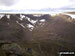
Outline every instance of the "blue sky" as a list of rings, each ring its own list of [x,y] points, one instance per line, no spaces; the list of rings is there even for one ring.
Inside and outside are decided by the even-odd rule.
[[[57,9],[64,8],[62,9],[67,8],[75,8],[75,0],[0,0],[0,9],[11,10],[9,9],[20,10],[25,10],[23,9],[27,10],[25,9],[29,10],[33,9],[34,10],[38,10],[48,8],[54,9],[52,8]]]

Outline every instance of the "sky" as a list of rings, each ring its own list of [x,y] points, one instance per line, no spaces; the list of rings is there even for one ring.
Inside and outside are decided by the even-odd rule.
[[[74,4],[75,6],[75,0],[0,0],[0,9],[7,9],[5,10],[12,9],[30,9],[28,10],[32,9],[37,10],[45,8],[53,8],[51,9],[56,8],[58,8],[56,9],[61,8],[75,8]]]

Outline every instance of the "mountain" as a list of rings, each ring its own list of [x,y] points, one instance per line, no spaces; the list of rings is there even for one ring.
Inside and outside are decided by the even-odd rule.
[[[57,14],[53,16],[52,16],[49,14],[2,14],[4,15],[0,17],[0,45],[1,43],[0,48],[1,46],[5,49],[2,50],[5,50],[6,54],[9,53],[11,54],[12,52],[14,56],[15,54],[16,53],[22,53],[20,52],[25,51],[24,53],[27,55],[32,56],[30,55],[35,56],[56,56],[60,55],[58,53],[61,51],[73,51],[75,50],[74,46],[75,47],[74,43],[75,45],[75,19],[74,19],[70,16],[63,13],[59,13],[61,14]],[[14,44],[15,43],[17,44]],[[15,45],[12,45],[13,44]],[[24,50],[21,50],[22,49]],[[14,50],[16,51],[13,51]]]

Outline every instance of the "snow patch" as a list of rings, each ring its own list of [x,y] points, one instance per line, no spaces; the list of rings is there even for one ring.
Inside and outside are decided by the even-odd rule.
[[[26,27],[22,24],[20,24],[17,20],[16,22],[24,28]]]
[[[41,19],[40,22],[45,22],[45,19]]]
[[[33,16],[40,17],[41,15],[40,14],[36,15],[36,14]]]
[[[30,21],[30,18],[27,18],[28,21]]]
[[[26,27],[24,25],[19,23],[24,29]]]
[[[10,19],[10,15],[7,15],[7,18]]]
[[[30,22],[34,24],[39,20],[31,20]]]
[[[30,24],[28,24],[26,25],[30,28],[33,28],[34,26]]]
[[[15,22],[20,23],[18,21]]]
[[[34,27],[33,25],[29,24],[27,24],[28,27],[30,31],[32,31]]]
[[[25,16],[24,15],[20,15],[21,19],[20,17],[20,20],[24,20],[22,19],[25,18]]]
[[[74,19],[75,19],[75,15],[70,14],[66,14],[68,15]]]
[[[26,17],[24,15],[20,15],[21,19],[22,18]]]
[[[71,19],[75,19],[75,15],[66,13],[62,13],[69,16],[73,18]]]
[[[0,19],[5,15],[0,14]]]

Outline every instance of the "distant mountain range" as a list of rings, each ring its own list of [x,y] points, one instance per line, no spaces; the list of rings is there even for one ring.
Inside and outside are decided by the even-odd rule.
[[[22,13],[29,12],[70,12],[71,10],[71,12],[75,11],[75,8],[45,8],[41,9],[35,9],[37,10],[33,9],[18,9],[20,10],[12,9],[7,9],[9,10],[4,9],[0,9],[0,12],[24,12]]]

